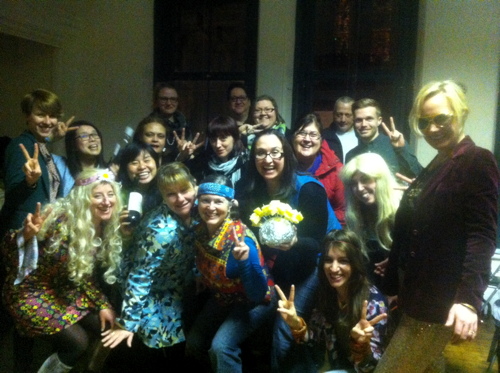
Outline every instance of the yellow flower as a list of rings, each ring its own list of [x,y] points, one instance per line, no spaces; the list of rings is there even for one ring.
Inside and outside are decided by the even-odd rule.
[[[254,212],[250,217],[250,221],[252,222],[253,226],[257,226],[256,227],[260,226],[260,223],[261,217]]]

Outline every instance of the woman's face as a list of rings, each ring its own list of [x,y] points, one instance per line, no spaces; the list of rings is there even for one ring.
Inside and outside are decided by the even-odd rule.
[[[234,147],[235,141],[233,137],[229,135],[221,135],[214,138],[210,138],[209,142],[214,152],[219,159],[226,162]]]
[[[196,197],[196,191],[193,185],[189,184],[188,186],[184,187],[180,187],[176,185],[171,187],[166,188],[160,191],[162,195],[164,202],[169,208],[172,211],[177,215],[183,220],[190,218],[191,213]]]
[[[209,232],[213,232],[217,230],[222,224],[228,215],[229,213],[229,201],[225,198],[221,196],[216,195],[204,194],[206,195],[201,195],[198,199],[199,206],[198,207],[199,213],[202,219],[206,224]]]
[[[35,106],[32,111],[27,117],[27,123],[28,129],[35,137],[38,141],[42,142],[46,142],[46,139],[52,137],[52,133],[58,122],[58,117],[54,115],[47,114],[37,107]]]
[[[337,248],[330,248],[324,260],[324,271],[327,279],[330,285],[338,292],[345,293],[348,288],[348,283],[351,276],[352,270],[350,262],[345,253]]]
[[[260,137],[255,144],[255,162],[258,173],[263,177],[266,182],[279,181],[284,169],[283,147],[281,141],[276,135],[271,134],[269,135],[265,135]],[[261,159],[257,158],[260,156],[264,158]],[[275,158],[272,157],[274,154]]]
[[[108,183],[102,183],[95,186],[92,190],[90,200],[91,200],[90,209],[92,217],[92,221],[96,227],[98,225],[102,222],[107,221],[111,219],[116,203],[116,196],[112,186]]]
[[[152,146],[156,153],[162,153],[165,147],[166,135],[166,129],[162,124],[153,122],[154,123],[149,123],[144,126],[143,131],[142,141]]]
[[[463,139],[464,135],[461,127],[454,116],[453,116],[449,122],[440,126],[432,122],[428,125],[425,129],[421,130],[427,143],[439,152],[451,152],[455,145]],[[441,114],[454,114],[447,100],[445,95],[440,93],[427,99],[424,103],[421,110],[420,117],[427,118],[431,118]]]
[[[254,118],[256,124],[261,124],[263,129],[267,129],[272,127],[276,122],[276,110],[272,102],[268,100],[261,100],[256,103],[253,114]]]
[[[350,186],[355,197],[362,203],[368,206],[376,204],[376,180],[365,174],[357,170],[352,177]]]
[[[142,151],[133,161],[127,164],[127,170],[128,176],[131,181],[137,180],[139,184],[144,185],[149,184],[153,180],[156,175],[157,171],[157,166],[155,161],[153,157],[146,151]]]
[[[76,130],[76,144],[77,152],[82,155],[96,157],[100,154],[102,150],[101,139],[95,128],[89,125],[80,125]]]
[[[293,145],[294,151],[296,156],[299,161],[304,160],[310,160],[315,158],[319,152],[321,147],[321,136],[316,125],[314,123],[310,123],[299,131],[294,135]]]

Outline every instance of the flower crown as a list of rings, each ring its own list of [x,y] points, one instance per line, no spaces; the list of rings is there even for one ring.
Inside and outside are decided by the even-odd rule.
[[[93,183],[97,181],[104,181],[111,182],[115,181],[115,175],[110,170],[106,169],[107,170],[98,170],[95,174],[90,177],[83,179],[79,179],[81,178],[76,179],[75,184],[77,186],[85,186]]]
[[[268,220],[264,218],[271,217],[281,217],[285,219],[294,224],[298,224],[299,222],[303,220],[303,215],[296,210],[291,208],[290,204],[283,203],[278,200],[272,200],[269,204],[255,209],[250,217],[250,222],[251,220],[253,226],[260,227],[262,224],[262,220]]]

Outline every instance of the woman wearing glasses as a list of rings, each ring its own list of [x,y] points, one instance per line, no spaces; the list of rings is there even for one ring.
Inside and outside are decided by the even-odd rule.
[[[246,142],[249,149],[251,148],[256,135],[258,133],[268,129],[274,129],[285,135],[288,135],[289,131],[286,126],[286,124],[279,112],[277,103],[275,99],[268,95],[262,95],[256,98],[255,103],[250,114],[253,116],[252,125],[244,125],[240,127],[240,132],[246,136]]]
[[[97,168],[102,168],[106,167],[103,155],[102,140],[102,135],[98,128],[90,122],[85,120],[74,121],[71,127],[76,127],[76,130],[67,132],[65,139],[65,148],[67,159],[67,164],[72,178],[75,179],[84,169]],[[56,156],[56,166],[59,160]],[[63,183],[66,189],[68,183]],[[73,185],[72,181],[69,190]]]
[[[377,368],[376,372],[421,372],[432,366],[435,370],[444,371],[442,352],[449,341],[456,342],[475,339],[478,326],[478,313],[481,308],[483,293],[487,285],[490,271],[491,257],[495,250],[499,172],[493,156],[490,152],[475,145],[471,138],[464,133],[464,124],[469,111],[466,101],[464,89],[452,80],[428,83],[418,93],[410,115],[410,122],[414,131],[424,136],[426,142],[438,151],[436,156],[405,192],[396,216],[393,243],[386,275],[388,281],[386,290],[389,295],[399,294],[399,302],[403,312],[403,316],[392,340]],[[402,283],[398,285],[398,272],[403,272]]]
[[[263,246],[264,256],[277,284],[283,289],[290,289],[291,285],[295,285],[296,292],[295,303],[298,314],[302,317],[307,316],[313,304],[313,295],[318,283],[316,272],[316,266],[321,242],[327,230],[328,217],[327,196],[323,185],[310,176],[297,174],[297,163],[290,145],[283,134],[277,130],[269,129],[258,134],[252,147],[248,167],[248,178],[245,184],[247,188],[246,193],[241,197],[247,199],[241,201],[245,211],[244,218],[248,218],[254,209],[268,203],[272,200],[278,200],[288,203],[303,214],[304,219],[297,227],[296,236],[288,243],[274,248]],[[273,368],[276,370],[286,356],[293,343],[291,332],[285,322],[279,316],[276,320],[273,345]]]
[[[330,204],[334,211],[337,218],[343,226],[345,223],[344,216],[345,212],[344,191],[344,187],[342,182],[339,177],[339,173],[342,168],[342,164],[333,150],[331,150],[327,142],[322,139],[321,134],[322,126],[317,115],[313,114],[308,114],[300,120],[297,124],[292,143],[295,155],[298,161],[298,169],[303,172],[307,172],[313,175],[324,185]]]

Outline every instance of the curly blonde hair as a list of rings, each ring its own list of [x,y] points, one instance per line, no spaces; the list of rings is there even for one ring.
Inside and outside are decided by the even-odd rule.
[[[119,189],[119,184],[110,179],[106,180],[101,178],[80,187],[76,184],[67,197],[58,199],[55,203],[44,206],[44,213],[50,212],[37,235],[38,241],[49,240],[47,252],[54,253],[63,241],[68,241],[68,271],[70,280],[76,283],[80,283],[94,271],[96,258],[106,270],[103,276],[107,283],[112,284],[116,282],[121,259],[122,241],[119,229],[119,216],[122,206]],[[96,186],[107,183],[112,186],[116,199],[110,221],[102,222],[102,238],[96,236],[96,229],[92,222],[91,203],[91,195]],[[99,173],[103,174],[105,170],[93,169],[82,171],[77,180],[87,180],[95,176]],[[59,234],[53,234],[55,228]]]
[[[369,231],[374,231],[380,245],[386,250],[390,250],[392,243],[392,239],[391,232],[393,227],[395,215],[402,195],[400,191],[396,190],[397,183],[387,164],[381,156],[375,153],[367,153],[358,155],[344,166],[340,174],[342,180],[345,186],[346,208],[346,221],[347,227],[359,236],[366,239]],[[376,190],[375,192],[377,217],[368,216],[361,201],[355,196],[351,186],[353,177],[358,172],[367,176],[376,182]]]

